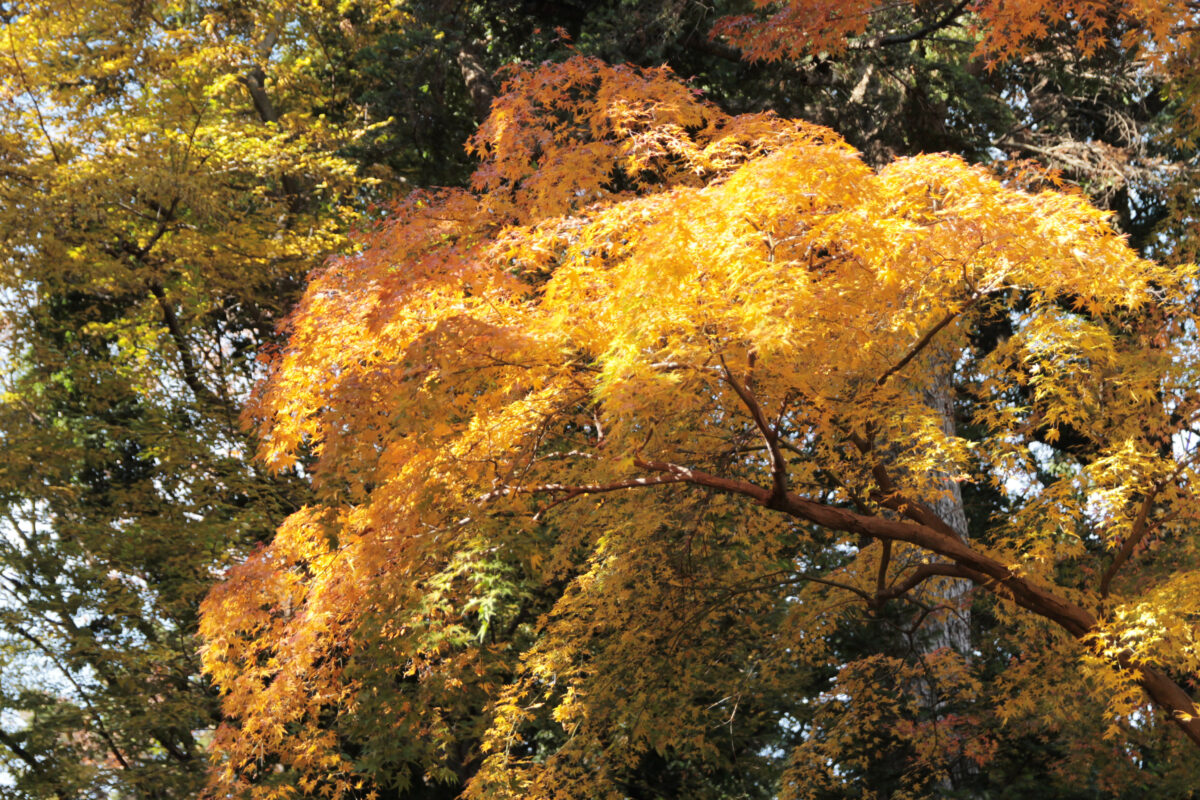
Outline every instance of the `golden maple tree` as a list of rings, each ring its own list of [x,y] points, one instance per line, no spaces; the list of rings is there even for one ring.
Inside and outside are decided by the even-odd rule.
[[[951,155],[913,156],[874,171],[831,130],[766,114],[727,116],[664,70],[641,70],[580,58],[514,73],[471,145],[482,161],[469,189],[414,193],[365,239],[362,253],[337,260],[314,276],[248,418],[260,426],[267,463],[285,469],[302,457],[319,497],[209,595],[203,611],[204,658],[231,720],[217,735],[215,790],[269,797],[301,791],[350,796],[366,779],[342,741],[396,739],[425,780],[464,780],[466,797],[620,796],[622,779],[651,753],[715,765],[730,757],[708,732],[728,725],[784,726],[763,709],[810,670],[830,665],[832,631],[843,616],[896,609],[917,629],[955,611],[937,603],[940,584],[962,584],[1006,624],[1025,655],[1011,667],[1012,696],[1000,715],[1078,713],[1079,705],[1050,700],[1065,686],[1087,687],[1085,710],[1117,737],[1167,723],[1200,746],[1200,723],[1190,691],[1200,663],[1194,607],[1200,584],[1196,458],[1200,451],[1195,268],[1154,264],[1137,256],[1082,195],[1023,191]],[[859,721],[886,713],[884,685],[934,684],[964,695],[979,692],[968,655],[944,648],[923,655],[919,675],[882,654],[841,667],[835,687],[813,702],[829,709],[853,695]],[[856,755],[844,731],[818,720],[785,760],[781,796],[807,797]],[[966,539],[933,510],[952,485],[986,487],[1004,497],[1005,513]],[[990,756],[965,717],[902,728],[916,752],[933,761],[949,740],[980,764]],[[955,435],[928,396],[948,386],[972,436]],[[529,576],[524,597],[493,587],[512,569]],[[450,750],[471,739],[470,771],[453,773]],[[355,721],[370,710],[380,729]]]

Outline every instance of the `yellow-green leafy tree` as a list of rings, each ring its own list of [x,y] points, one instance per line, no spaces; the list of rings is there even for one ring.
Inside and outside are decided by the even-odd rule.
[[[194,796],[205,772],[204,748],[219,715],[211,688],[199,673],[195,629],[199,601],[219,571],[268,535],[304,495],[298,480],[276,479],[248,465],[237,412],[259,370],[256,359],[311,268],[346,245],[345,233],[372,187],[339,152],[356,137],[353,120],[336,122],[318,112],[338,98],[321,45],[338,32],[338,13],[369,13],[371,5],[297,2],[85,2],[6,2],[0,30],[0,300],[3,311],[3,394],[0,413],[6,459],[0,469],[0,636],[8,659],[0,692],[0,757],[14,797],[175,797]]]
[[[1143,261],[1080,194],[1022,191],[951,155],[916,156],[873,170],[832,131],[770,114],[727,116],[665,71],[610,66],[583,57],[514,74],[471,145],[482,161],[468,189],[413,194],[363,240],[363,250],[317,273],[287,327],[288,338],[248,414],[265,439],[263,458],[277,470],[310,453],[316,496],[207,598],[203,612],[204,657],[230,720],[217,734],[213,794],[370,796],[389,785],[448,784],[468,797],[827,796],[872,769],[872,742],[898,744],[906,756],[896,791],[927,794],[963,765],[985,772],[1012,729],[1057,731],[1075,762],[1103,758],[1113,786],[1139,771],[1138,743],[1151,740],[1168,755],[1158,781],[1187,780],[1200,763],[1200,723],[1191,693],[1200,662],[1195,613],[1198,572],[1196,270]],[[914,637],[945,622],[945,583],[961,584],[996,626],[977,654],[917,646],[906,659],[864,646],[850,662],[838,637],[865,620],[883,620]],[[950,484],[997,493],[1003,513],[966,539],[933,510]],[[951,434],[927,394],[950,386],[969,437]],[[980,664],[999,653],[1007,666],[984,687]],[[654,786],[646,765],[673,782]]]

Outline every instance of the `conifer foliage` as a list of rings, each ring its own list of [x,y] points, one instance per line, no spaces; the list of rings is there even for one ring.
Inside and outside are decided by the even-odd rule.
[[[1195,268],[1143,261],[1081,194],[1023,191],[951,155],[916,155],[873,170],[833,131],[768,114],[727,116],[665,70],[616,67],[579,57],[512,73],[471,145],[481,162],[468,188],[413,193],[349,255],[315,273],[247,418],[265,438],[263,458],[277,469],[305,460],[317,497],[210,594],[203,609],[204,662],[230,720],[217,734],[214,792],[278,798],[299,792],[344,797],[441,782],[470,797],[825,796],[870,767],[863,742],[882,729],[907,754],[899,785],[923,793],[966,764],[986,770],[1003,724],[1106,729],[1111,750],[1135,762],[1134,741],[1167,731],[1176,766],[1194,769],[1200,730],[1190,679],[1200,668],[1194,609],[1200,574],[1196,536],[1200,401]],[[934,649],[906,662],[881,651],[846,661],[838,643],[847,620],[887,620],[914,635],[946,614],[937,585],[961,581],[999,632],[974,655]],[[998,495],[1000,512],[966,540],[932,510],[948,482]],[[965,435],[951,435],[926,398],[932,385],[951,386]],[[1001,662],[1003,695],[980,697],[979,665]]]

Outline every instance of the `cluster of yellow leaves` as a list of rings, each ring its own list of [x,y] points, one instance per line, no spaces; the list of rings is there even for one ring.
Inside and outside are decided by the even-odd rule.
[[[321,2],[194,3],[157,0],[153,2],[19,3],[7,13],[0,70],[0,154],[6,166],[0,186],[0,226],[14,249],[4,258],[2,282],[17,291],[36,284],[102,296],[141,299],[129,316],[95,322],[83,333],[114,337],[122,351],[132,384],[164,398],[178,392],[179,366],[172,363],[174,346],[162,321],[164,303],[175,307],[185,336],[192,320],[232,302],[259,304],[265,285],[279,289],[301,278],[318,254],[342,249],[361,185],[352,165],[334,153],[356,134],[335,128],[314,111],[314,100],[329,91],[319,81],[306,21],[320,12]]]
[[[273,762],[317,780],[320,770],[301,754],[328,746],[323,728],[349,722],[371,692],[394,695],[381,704],[430,705],[391,717],[403,742],[439,741],[442,752],[406,751],[432,781],[469,726],[470,797],[608,796],[648,752],[724,763],[710,732],[742,713],[767,728],[771,698],[826,655],[826,638],[847,600],[898,580],[931,555],[911,547],[882,565],[879,547],[781,515],[746,497],[686,485],[699,473],[767,488],[779,473],[764,445],[764,424],[785,447],[788,489],[812,502],[854,507],[887,519],[875,466],[885,461],[903,497],[936,498],[952,478],[998,485],[1017,508],[1015,521],[974,550],[1090,609],[1131,608],[1116,589],[1102,600],[1094,582],[1060,581],[1059,568],[1087,554],[1055,544],[1064,536],[1116,546],[1130,538],[1123,519],[1156,481],[1187,521],[1195,512],[1190,461],[1155,449],[1157,436],[1172,436],[1171,407],[1194,414],[1195,367],[1185,362],[1190,323],[1177,322],[1178,348],[1140,333],[1133,319],[1187,295],[1195,273],[1142,261],[1080,195],[1021,192],[952,156],[918,156],[873,171],[832,131],[767,115],[731,117],[694,96],[663,70],[641,71],[578,58],[516,74],[472,145],[484,159],[471,190],[413,194],[365,241],[362,254],[337,261],[316,275],[289,325],[290,339],[248,414],[261,426],[267,461],[282,468],[305,452],[324,507],[298,513],[276,539],[210,597],[205,609],[206,666],[225,693],[224,790]],[[463,636],[485,600],[455,564],[504,559],[552,598],[538,620],[509,621],[524,637]],[[1181,522],[1163,521],[1152,534],[1180,541],[1172,561],[1113,584],[1133,598],[1152,585],[1189,586],[1199,557]],[[1069,479],[1036,491],[1037,450],[1066,429],[1104,456]],[[926,396],[947,381],[978,400],[981,442],[954,437]],[[966,733],[967,719],[905,729],[937,778],[932,742],[949,731],[966,759],[985,760],[991,745]],[[992,313],[1013,322],[1009,340],[975,359],[970,332]],[[1193,655],[1138,644],[1118,655],[1190,670]],[[949,655],[928,667],[969,695],[975,682]],[[822,734],[808,744],[812,762],[827,766],[837,742]],[[481,721],[471,728],[451,697],[471,697]],[[558,738],[547,753],[531,735],[549,730]],[[867,436],[888,443],[882,456],[860,445]],[[1182,625],[1187,613],[1155,605]]]

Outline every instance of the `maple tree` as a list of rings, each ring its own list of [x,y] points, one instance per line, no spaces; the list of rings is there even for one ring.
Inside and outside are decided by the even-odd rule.
[[[997,147],[1041,158],[1121,212],[1120,226],[1144,245],[1188,251],[1190,187],[1183,144],[1163,161],[1147,130],[1186,128],[1186,102],[1164,123],[1159,86],[1186,98],[1187,62],[1173,57],[1164,73],[1148,73],[1127,47],[1174,24],[1135,27],[1136,18],[1186,9],[1157,6],[1112,16],[1128,40],[1105,39],[1081,57],[1069,21],[1023,33],[985,54],[976,52],[976,15],[933,4],[872,10],[863,33],[787,62],[755,63],[706,34],[713,17],[737,12],[739,4],[689,2],[580,4],[156,0],[125,3],[10,3],[1,8],[0,227],[8,246],[0,266],[6,359],[0,419],[8,456],[0,471],[6,534],[0,550],[2,658],[0,754],[16,797],[191,796],[202,777],[208,735],[221,713],[195,659],[196,604],[223,567],[239,560],[307,497],[307,469],[273,477],[243,457],[249,446],[235,418],[307,270],[349,244],[344,234],[375,198],[404,184],[460,180],[471,167],[457,144],[485,114],[496,85],[487,75],[510,59],[564,58],[572,49],[645,65],[667,62],[731,109],[775,109],[833,126],[878,166],[898,155],[940,148],[988,161]],[[684,660],[651,661],[664,682],[678,666],[697,676],[680,707],[704,698],[738,724],[692,729],[694,752],[627,747],[619,773],[627,794],[770,797],[789,752],[818,765],[835,750],[810,732],[853,729],[856,741],[840,740],[840,781],[858,774],[912,788],[975,763],[1046,757],[1037,732],[1026,698],[1077,685],[1070,659],[1007,663],[1029,652],[1022,629],[977,600],[970,616],[977,641],[1002,642],[948,682],[950,700],[931,702],[924,668],[941,614],[912,629],[905,603],[835,616],[825,651],[801,679],[794,669],[760,670],[763,653],[780,653],[780,622],[795,613],[792,588],[737,588],[739,607],[689,641],[670,640]],[[416,583],[400,568],[358,604],[326,647],[327,690],[277,712],[249,703],[251,728],[222,739],[227,766],[262,792],[330,791],[356,771],[397,792],[450,797],[477,774],[498,691],[526,671],[521,655],[543,645],[542,628],[592,551],[562,538],[565,505],[550,511],[537,531],[500,529],[439,549]],[[603,166],[613,153],[573,151],[528,194],[506,198],[500,184],[481,185],[496,225],[551,215],[574,171],[600,183],[604,196],[721,179],[776,145],[748,143],[774,127],[745,135],[748,149],[689,178],[670,155],[638,174]],[[534,709],[512,754],[536,761],[573,744],[550,703]],[[676,98],[684,130],[661,132],[665,142],[697,137],[717,112],[658,78],[620,90]],[[342,541],[338,511],[372,491],[357,478],[332,477],[317,489],[335,517],[319,515],[331,548]],[[1157,726],[1124,725],[1122,742],[1136,742],[1143,763],[1189,764]],[[1010,505],[997,489],[963,483],[974,537]],[[1077,747],[1099,738],[1101,714],[1086,702],[1053,713]],[[775,555],[836,570],[857,553],[788,540]],[[753,552],[727,542],[702,567],[718,582],[732,580]],[[654,613],[670,631],[663,593],[651,592],[621,618],[640,631]],[[827,693],[835,675],[839,686],[874,699],[875,715],[860,714]],[[1042,481],[1087,453],[1070,443],[1038,465]],[[989,332],[1008,326],[994,297],[976,304]],[[1119,757],[1100,778],[1105,786],[1138,787]],[[262,563],[289,547],[285,537],[240,573],[278,580]],[[870,737],[887,737],[898,756],[868,756]],[[661,534],[675,537],[693,523],[679,508]],[[595,106],[555,105],[558,124]],[[240,764],[235,754],[258,736],[269,740]],[[1163,239],[1153,225],[1168,212],[1177,226]],[[933,741],[960,741],[952,756],[936,755]],[[411,613],[407,627],[386,622],[397,607]],[[623,669],[629,664],[617,650],[598,653]],[[540,143],[525,153],[549,169]],[[657,719],[681,696],[666,692]],[[295,592],[313,588],[302,567]],[[966,439],[982,435],[959,418]],[[410,736],[392,735],[396,715]],[[999,681],[973,683],[989,669]]]
[[[656,762],[678,792],[717,797],[731,786],[703,776],[741,776],[738,791],[818,798],[872,766],[861,738],[882,729],[908,753],[900,782],[910,794],[934,787],[958,761],[982,769],[997,759],[998,729],[1036,719],[1132,742],[1170,732],[1171,768],[1186,775],[1197,763],[1195,588],[1196,269],[1142,260],[1080,194],[1023,191],[951,155],[914,156],[873,170],[831,130],[769,114],[725,115],[663,69],[641,70],[580,58],[514,74],[470,145],[482,160],[469,189],[414,193],[363,241],[364,251],[317,272],[288,324],[288,341],[248,413],[265,437],[264,459],[280,469],[307,452],[316,496],[204,601],[204,658],[230,721],[217,733],[214,792],[267,797],[451,783],[470,797],[654,795],[644,770]],[[917,637],[958,610],[943,603],[945,583],[963,585],[994,627],[1003,696],[979,697],[982,655],[919,647],[913,661],[869,651],[847,662],[838,637],[871,618]],[[953,486],[996,494],[1003,509],[967,539],[933,509]],[[954,434],[928,393],[949,385],[970,437]]]
[[[472,129],[488,99],[488,74],[511,52],[537,54],[536,19],[505,4],[473,4],[467,14],[447,3],[312,2],[8,3],[0,11],[0,212],[4,374],[0,418],[7,454],[0,476],[5,535],[0,546],[0,640],[5,666],[0,695],[0,766],[16,797],[191,796],[204,775],[207,738],[220,715],[211,687],[199,673],[195,634],[197,605],[220,570],[265,538],[306,496],[303,476],[269,476],[242,455],[250,448],[237,424],[238,408],[260,369],[256,360],[313,265],[348,244],[344,233],[381,193],[401,185],[459,178],[467,160],[457,141]]]
[[[457,141],[472,129],[489,92],[487,74],[505,58],[500,51],[538,53],[529,14],[502,4],[473,4],[466,15],[447,3],[164,2],[10,3],[1,8],[0,227],[7,247],[1,266],[5,369],[0,413],[8,457],[0,473],[6,535],[0,549],[5,680],[0,690],[0,756],[16,797],[82,797],[124,793],[161,797],[192,795],[205,770],[204,747],[220,712],[195,658],[197,602],[219,571],[269,534],[306,494],[302,476],[269,476],[245,459],[246,439],[235,418],[259,368],[256,360],[313,264],[348,244],[343,233],[384,189],[462,176],[466,159]]]

